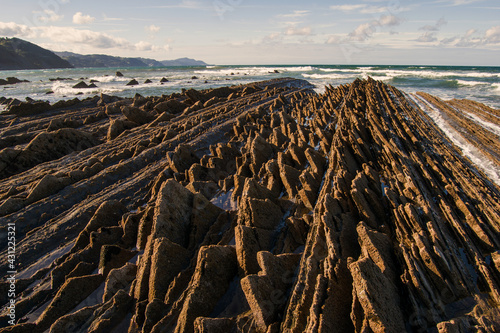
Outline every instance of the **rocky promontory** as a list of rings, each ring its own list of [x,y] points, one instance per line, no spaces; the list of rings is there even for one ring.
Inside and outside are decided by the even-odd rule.
[[[68,68],[74,67],[67,61],[61,58],[54,53],[37,45],[18,38],[10,38],[0,37],[0,70],[11,70],[34,69]]]
[[[316,93],[307,81],[286,78],[243,85],[149,97],[120,98],[103,95],[90,99],[17,106],[0,115],[0,264],[5,277],[0,285],[0,300],[4,309],[0,318],[0,332],[474,332],[498,332],[500,328],[500,187],[460,149],[430,117],[429,110],[440,113],[456,131],[486,159],[497,165],[500,139],[493,129],[500,125],[500,111],[472,101],[445,101],[424,93],[410,95],[370,78]],[[15,267],[10,266],[8,251],[9,226],[15,226]],[[6,272],[15,270],[15,317],[9,311],[11,285]]]

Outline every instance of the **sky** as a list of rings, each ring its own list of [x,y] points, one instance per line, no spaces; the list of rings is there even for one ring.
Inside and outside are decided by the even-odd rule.
[[[105,54],[128,57],[141,57],[165,60],[188,57],[219,65],[309,64],[441,65],[500,66],[500,0],[432,0],[426,1],[404,0],[307,1],[289,0],[162,0],[105,0],[23,0],[9,1],[3,0],[0,9],[0,36],[22,38],[54,51],[67,51],[85,54]]]

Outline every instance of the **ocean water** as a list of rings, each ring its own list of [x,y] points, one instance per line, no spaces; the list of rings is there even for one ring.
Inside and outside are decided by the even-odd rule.
[[[51,102],[63,99],[71,99],[77,97],[81,99],[102,93],[124,97],[131,97],[138,93],[144,96],[153,96],[178,92],[183,88],[204,89],[229,85],[234,85],[282,77],[291,77],[306,80],[313,84],[318,92],[324,91],[325,84],[335,86],[352,82],[357,78],[367,78],[368,76],[392,85],[408,93],[423,91],[444,99],[470,99],[484,103],[494,108],[500,109],[500,67],[455,67],[433,66],[362,66],[303,65],[299,66],[220,66],[145,68],[104,68],[0,71],[0,78],[15,77],[32,82],[4,86],[0,86],[0,96],[16,98],[23,100],[28,97],[38,100],[47,100]],[[82,80],[89,84],[91,80],[96,80],[97,88],[85,89],[74,89],[73,86]],[[140,84],[136,86],[125,86],[132,79],[136,79]],[[116,70],[122,72],[125,77],[115,77]],[[62,81],[49,81],[58,77],[70,79]],[[161,78],[167,78],[168,82],[160,83]],[[147,79],[152,80],[150,84],[143,83]]]

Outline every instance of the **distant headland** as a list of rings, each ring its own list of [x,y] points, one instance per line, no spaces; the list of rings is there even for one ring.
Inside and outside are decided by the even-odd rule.
[[[208,64],[203,61],[187,58],[182,58],[171,60],[158,61],[153,59],[141,58],[119,57],[101,54],[85,55],[69,52],[54,52],[43,48],[30,42],[17,38],[2,38],[0,40],[0,70],[46,69],[63,68],[83,68],[102,67],[106,68],[117,67],[154,67],[177,66],[205,66]]]

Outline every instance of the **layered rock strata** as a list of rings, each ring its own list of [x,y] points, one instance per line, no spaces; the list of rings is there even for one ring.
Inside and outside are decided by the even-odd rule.
[[[456,127],[472,131],[467,137],[489,158],[496,159],[499,136],[480,134],[480,122],[462,116],[473,108],[478,116],[498,127],[498,111],[470,101],[442,101],[430,95],[409,96],[388,85],[369,79],[337,87],[327,87],[323,94],[316,94],[306,81],[283,79],[203,91],[190,90],[168,96],[113,100],[104,97],[38,112],[35,116],[1,115],[0,187],[1,271],[7,271],[7,225],[15,222],[17,242],[17,325],[6,327],[1,332],[426,332],[500,331],[500,188],[460,151],[429,116],[425,106],[433,105],[453,119]],[[0,301],[6,305],[9,282],[1,283]],[[7,326],[9,318],[4,311],[0,325]]]

